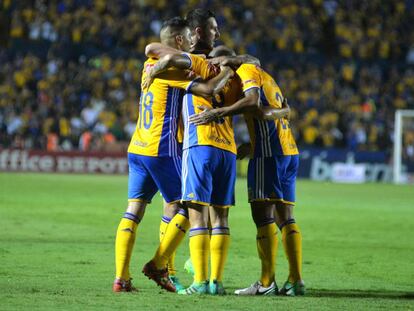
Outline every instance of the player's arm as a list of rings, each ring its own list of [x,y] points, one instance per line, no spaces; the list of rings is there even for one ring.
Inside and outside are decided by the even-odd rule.
[[[260,60],[253,56],[246,54],[242,55],[232,56],[222,56],[214,58],[208,61],[212,64],[217,65],[230,66],[234,68],[237,68],[243,64],[251,64],[259,66],[261,66]]]
[[[234,75],[234,71],[229,67],[225,66],[220,66],[221,72],[215,77],[207,81],[201,82],[195,81],[190,85],[189,89],[192,93],[206,98],[211,97],[219,93],[223,89],[230,78]]]
[[[204,111],[198,114],[190,116],[189,121],[196,125],[200,125],[209,123],[226,116],[231,116],[236,114],[247,113],[259,114],[260,110],[259,106],[260,102],[259,88],[252,88],[245,92],[245,96],[241,99],[232,105],[219,108],[211,109],[206,109],[204,106]]]
[[[158,62],[153,66],[147,74],[146,78],[143,84],[144,89],[149,88],[156,76],[169,68],[174,67],[178,69],[189,70],[193,71],[204,79],[210,78],[218,74],[218,67],[211,65],[202,58],[180,52],[179,54],[167,54],[160,58]]]
[[[246,91],[244,97],[232,105],[213,109],[206,109],[202,112],[198,114],[192,115],[189,119],[190,122],[196,125],[201,125],[209,123],[221,118],[238,114],[247,113],[254,115],[258,119],[273,120],[289,116],[290,111],[289,107],[276,108],[272,107],[263,107],[260,103],[260,99],[259,88],[254,87]]]
[[[148,57],[156,58],[158,59],[168,54],[179,54],[183,52],[173,48],[158,42],[148,44],[145,48],[145,55]]]
[[[268,106],[264,107],[261,107],[261,112],[259,113],[259,117],[266,120],[274,120],[278,119],[285,118],[289,119],[291,110],[290,111],[290,106],[288,105],[287,98],[284,98],[284,99],[282,103],[282,108],[277,108]]]
[[[145,80],[142,85],[144,89],[148,89],[152,83],[156,76],[163,72],[172,67],[179,69],[183,69],[183,70],[191,68],[191,59],[183,54],[166,54],[160,58],[158,62],[153,66],[147,74]]]

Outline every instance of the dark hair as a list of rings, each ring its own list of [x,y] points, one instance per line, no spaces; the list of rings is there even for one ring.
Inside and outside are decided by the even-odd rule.
[[[161,28],[161,31],[169,27],[173,30],[180,31],[189,26],[188,22],[184,19],[178,16],[171,18],[163,22],[163,24]]]
[[[190,28],[193,29],[197,27],[201,27],[203,28],[207,25],[207,20],[212,17],[215,18],[215,14],[211,11],[206,9],[202,9],[198,8],[190,11],[187,14],[186,19]]]

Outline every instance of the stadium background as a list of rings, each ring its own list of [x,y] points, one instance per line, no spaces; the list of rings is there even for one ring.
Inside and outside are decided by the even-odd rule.
[[[16,157],[57,154],[63,157],[75,154],[77,160],[66,165],[74,172],[84,172],[85,160],[82,155],[94,155],[103,159],[110,152],[118,155],[115,164],[100,164],[105,168],[118,168],[106,172],[125,172],[125,162],[121,160],[136,122],[143,51],[146,44],[157,39],[162,20],[175,15],[183,15],[192,7],[207,7],[215,11],[221,34],[220,42],[236,49],[238,53],[249,53],[261,59],[264,68],[274,76],[293,109],[292,124],[302,155],[300,176],[320,180],[330,180],[328,164],[339,161],[371,163],[369,181],[389,181],[394,113],[396,109],[414,109],[414,2],[409,0],[381,1],[289,0],[197,1],[187,0],[133,1],[73,0],[52,1],[26,0],[17,1],[1,0],[0,8],[0,152],[20,152]],[[126,186],[124,177],[100,177],[9,174],[2,172],[0,198],[2,213],[2,246],[0,255],[6,262],[0,271],[2,293],[9,309],[33,307],[30,302],[33,297],[45,308],[56,304],[65,309],[76,300],[72,308],[82,308],[85,299],[97,301],[95,306],[105,309],[104,299],[113,304],[122,301],[107,294],[106,284],[112,265],[111,248],[99,244],[112,245],[113,235],[108,233],[107,221],[114,226],[121,212]],[[383,305],[411,309],[413,265],[406,262],[413,254],[413,244],[400,236],[410,237],[414,199],[410,188],[389,188],[385,185],[344,186],[301,181],[298,186],[299,204],[312,207],[314,212],[298,209],[305,235],[305,269],[310,279],[310,295],[326,300],[282,301],[282,307],[305,308],[306,304],[315,308],[353,308]],[[256,257],[254,248],[244,247],[251,237],[234,228],[240,237],[232,246],[244,246],[237,265],[249,266],[248,256]],[[403,157],[407,163],[414,161],[414,127],[405,130],[403,138]],[[90,291],[88,281],[83,287],[81,274],[95,281],[97,296],[79,294],[70,282],[68,273],[83,291]],[[142,286],[149,300],[141,303],[149,307],[160,294],[145,282]],[[235,217],[242,229],[252,227],[246,206],[243,213]],[[248,140],[242,119],[235,118],[237,140]],[[159,210],[153,209],[143,230],[159,222]],[[250,278],[235,277],[228,282],[234,287],[252,281],[253,271]],[[56,286],[54,277],[42,278],[50,269],[63,279],[54,292],[50,287]],[[93,256],[83,244],[90,240],[84,228],[96,239]],[[228,309],[237,308],[241,303],[231,298],[218,301]],[[84,220],[94,214],[102,223],[93,222],[95,229],[88,228]],[[239,201],[244,201],[245,181],[240,178],[238,185]],[[358,230],[368,238],[368,243],[359,236],[349,239],[348,230]],[[40,269],[46,250],[52,267]],[[3,167],[8,160],[0,156],[0,170],[20,170],[15,167]],[[62,240],[70,247],[80,247],[87,255],[65,249]],[[376,257],[368,257],[373,245],[381,249]],[[152,247],[155,242],[146,237],[142,245]],[[46,159],[43,165],[33,171],[51,168]],[[54,249],[43,245],[54,245],[61,255],[53,255]],[[20,222],[21,212],[32,217]],[[247,309],[258,305],[243,300]],[[398,280],[388,285],[393,272]],[[65,275],[59,268],[63,258],[65,269]],[[263,306],[272,307],[270,300],[264,300]],[[318,230],[332,233],[325,238]],[[53,204],[61,199],[66,200],[64,205]],[[329,222],[335,223],[336,231],[328,226]],[[23,280],[13,280],[16,272]],[[337,258],[337,266],[328,259]],[[82,212],[73,211],[80,204]],[[320,264],[311,267],[312,259]],[[65,232],[56,232],[56,228],[64,228]],[[88,270],[74,269],[86,265]],[[179,261],[187,256],[184,250]],[[23,288],[21,295],[14,293]],[[126,302],[135,302],[129,297]]]
[[[141,67],[144,60],[143,49],[148,42],[157,41],[162,19],[176,15],[182,15],[195,4],[208,6],[216,13],[221,32],[221,42],[235,49],[240,53],[249,53],[261,59],[265,69],[274,75],[295,111],[293,121],[299,146],[340,147],[352,150],[391,151],[394,110],[398,108],[414,109],[414,33],[411,28],[414,17],[414,3],[408,0],[386,1],[261,1],[259,6],[255,1],[228,1],[224,7],[220,1],[155,1],[104,1],[5,1],[1,2],[0,99],[0,146],[5,147],[55,150],[123,150],[135,127]],[[413,158],[414,133],[405,135],[407,156]],[[242,130],[237,133],[240,140],[246,140],[246,133]]]

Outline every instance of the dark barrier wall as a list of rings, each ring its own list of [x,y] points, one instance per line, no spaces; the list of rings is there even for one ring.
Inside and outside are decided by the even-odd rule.
[[[80,173],[94,173],[117,174],[124,174],[128,173],[128,166],[126,154],[89,153],[81,152],[50,152],[12,149],[0,149],[0,171],[13,171],[36,172]]]
[[[54,172],[65,173],[93,173],[116,174],[128,174],[128,166],[126,154],[121,153],[117,154],[99,153],[71,152],[58,152],[54,153],[50,152],[10,149],[0,149],[0,171]],[[392,167],[389,161],[389,157],[383,152],[354,152],[338,149],[329,149],[309,148],[301,150],[300,160],[300,166],[298,177],[303,178],[308,178],[321,181],[330,180],[332,167],[334,163],[361,164],[365,164],[366,176],[366,181],[373,182],[387,182],[392,180]],[[238,176],[243,177],[247,176],[247,168],[248,160],[238,161]]]
[[[371,182],[388,182],[392,180],[392,166],[389,162],[389,158],[385,152],[354,152],[343,149],[301,148],[300,163],[298,175],[299,178],[309,178],[313,180],[325,181],[331,179],[332,167],[335,163],[358,164],[364,164],[366,172],[366,181]],[[246,176],[247,172],[247,162],[240,162],[238,165],[238,172],[239,176]]]

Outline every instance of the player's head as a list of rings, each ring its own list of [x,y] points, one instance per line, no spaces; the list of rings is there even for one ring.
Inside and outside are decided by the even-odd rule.
[[[193,44],[195,45],[195,49],[199,49],[212,50],[214,46],[215,41],[217,41],[220,36],[220,33],[218,29],[218,25],[213,12],[209,10],[203,9],[194,9],[187,13],[186,19],[191,29]]]
[[[236,56],[236,54],[234,50],[224,45],[221,45],[216,47],[209,53],[209,57],[214,58],[214,57],[225,56]]]
[[[192,43],[191,38],[191,33],[190,29],[186,20],[180,17],[173,17],[173,18],[166,20],[163,24],[160,31],[160,38],[162,43],[171,47],[184,51],[189,51],[191,47]]]

